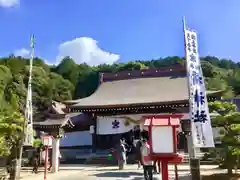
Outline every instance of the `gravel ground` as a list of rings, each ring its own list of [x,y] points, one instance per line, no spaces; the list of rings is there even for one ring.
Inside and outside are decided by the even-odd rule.
[[[125,170],[120,171],[115,167],[108,167],[88,166],[66,165],[61,167],[59,172],[54,174],[49,173],[47,177],[49,177],[46,179],[55,180],[77,180],[81,179],[88,180],[143,180],[143,171],[142,169],[138,170],[136,165],[130,165],[126,166]],[[179,180],[190,180],[189,174],[189,166],[185,165],[179,165],[178,168]],[[207,165],[203,166],[201,166],[201,174],[205,174],[205,175],[222,172],[225,170],[221,170],[217,169],[217,166]],[[29,172],[26,171],[22,173],[22,180],[33,180],[38,180],[43,179],[43,174],[42,172],[38,173],[40,174],[34,175]],[[170,179],[174,179],[175,175],[174,170],[174,166],[169,166],[169,173]],[[160,175],[155,174],[154,176],[154,180],[158,180],[161,179]]]

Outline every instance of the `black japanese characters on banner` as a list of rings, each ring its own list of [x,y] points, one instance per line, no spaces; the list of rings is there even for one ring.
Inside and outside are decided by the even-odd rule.
[[[195,125],[196,135],[196,139],[198,144],[202,143],[201,142],[201,138],[200,133],[201,135],[199,128],[200,127]]]
[[[197,110],[195,114],[194,115],[194,122],[196,122],[205,123],[207,120],[207,116],[205,111],[203,110],[199,111],[201,110]]]
[[[189,51],[191,51],[191,42],[190,44],[191,37],[190,33],[187,33],[187,40],[188,40],[186,44],[188,52]]]
[[[191,36],[192,41],[192,45],[193,49],[192,49],[194,54],[198,53],[197,52],[197,50],[196,47],[197,49],[196,42],[196,37],[193,33]]]
[[[192,70],[191,76],[191,80],[193,85],[202,85],[203,83],[202,78],[196,70]]]
[[[205,98],[202,92],[199,92],[198,89],[196,89],[194,95],[194,101],[196,105],[198,108],[204,105],[205,101]]]
[[[190,61],[194,63],[196,63],[196,55],[195,54],[191,54],[190,57]]]

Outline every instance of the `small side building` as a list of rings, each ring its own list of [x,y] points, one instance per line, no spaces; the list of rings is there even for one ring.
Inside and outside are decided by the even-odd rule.
[[[82,155],[86,150],[88,154],[91,152],[92,142],[92,136],[89,132],[89,129],[92,123],[92,116],[87,114],[79,113],[81,112],[73,113],[66,113],[66,107],[64,104],[54,101],[53,101],[51,105],[41,118],[35,119],[33,126],[35,130],[38,137],[44,134],[51,135],[56,139],[58,139],[59,143],[57,148],[60,149],[62,158],[63,161],[67,160],[76,159],[76,157]]]

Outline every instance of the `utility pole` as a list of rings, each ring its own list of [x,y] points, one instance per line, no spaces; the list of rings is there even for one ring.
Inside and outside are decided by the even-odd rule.
[[[30,46],[31,50],[30,54],[29,73],[29,77],[27,93],[26,105],[25,112],[25,118],[23,128],[23,134],[22,134],[19,152],[17,159],[15,172],[16,172],[15,178],[16,180],[20,180],[20,174],[22,162],[22,158],[23,146],[32,146],[33,144],[34,137],[33,136],[33,118],[32,99],[32,85],[31,87],[32,81],[32,70],[34,54],[35,38],[33,34],[31,37],[31,42]]]
[[[188,133],[187,138],[187,144],[189,156],[190,162],[190,168],[192,179],[193,180],[201,180],[200,169],[200,160],[197,158],[196,153],[196,148],[194,146],[193,136],[192,131],[193,131],[192,124],[192,116],[191,112],[189,113],[190,123],[191,131]],[[187,58],[187,48],[186,44],[187,40],[186,39],[187,37],[185,36],[186,26],[185,17],[183,17],[183,28],[184,38],[184,42],[185,58]],[[191,99],[189,100],[189,112],[192,106],[192,103],[190,103],[193,100]],[[191,97],[190,90],[189,91],[189,98],[192,98]],[[187,68],[187,75],[189,78],[188,70]],[[186,69],[187,67],[187,62],[186,64]],[[189,79],[188,77],[187,79]],[[189,85],[189,82],[188,83]]]

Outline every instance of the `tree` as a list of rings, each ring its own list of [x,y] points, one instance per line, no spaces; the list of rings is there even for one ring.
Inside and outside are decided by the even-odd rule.
[[[35,139],[34,139],[33,143],[33,147],[36,148],[43,148],[43,144],[41,139],[37,138]]]
[[[35,138],[33,142],[33,146],[35,149],[37,153],[40,153],[43,149],[44,151],[44,146],[42,140],[38,138]]]
[[[77,99],[86,97],[90,95],[95,91],[99,84],[99,72],[108,73],[106,72],[115,73],[128,70],[128,71],[152,68],[163,68],[179,64],[184,64],[184,58],[175,56],[171,56],[169,57],[161,58],[145,61],[141,60],[133,61],[126,63],[102,64],[94,67],[90,66],[85,63],[81,64],[77,64],[73,58],[65,57],[58,65],[54,66],[47,65],[42,59],[34,58],[33,63],[33,77],[32,81],[33,97],[34,115],[37,113],[40,114],[48,107],[52,100],[61,101],[68,100],[72,98]],[[22,110],[24,110],[26,98],[29,69],[29,59],[21,57],[9,56],[10,57],[0,58],[0,106],[4,106],[6,104],[17,107]],[[230,98],[236,96],[240,96],[240,70],[239,72],[240,63],[236,63],[232,61],[209,56],[201,58],[201,63],[206,83],[207,90],[222,90],[226,91],[224,97]]]
[[[238,165],[237,158],[240,154],[240,114],[238,111],[237,113],[237,108],[234,104],[226,102],[221,102],[217,101],[215,102],[209,103],[209,107],[210,111],[217,114],[212,120],[212,122],[213,126],[217,127],[221,127],[220,136],[219,138],[221,142],[221,147],[220,151],[218,151],[220,156],[222,160],[222,164],[227,167],[228,171],[229,176],[230,175],[232,174],[232,170],[234,167]]]
[[[22,144],[21,145],[22,140],[23,132],[24,119],[21,113],[8,109],[0,109],[0,155],[4,156],[8,156],[8,164],[10,165],[15,168],[12,168],[11,167],[10,175],[10,179],[14,179],[15,177],[15,173],[14,169],[16,168],[16,164],[18,158],[19,160],[19,148],[20,148]]]
[[[63,78],[68,79],[72,84],[76,85],[78,77],[79,70],[78,72],[78,66],[73,59],[69,57],[64,57],[66,58],[63,58],[60,64],[56,67],[54,71],[63,76]]]

